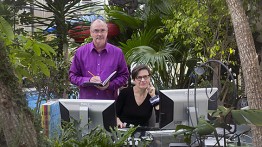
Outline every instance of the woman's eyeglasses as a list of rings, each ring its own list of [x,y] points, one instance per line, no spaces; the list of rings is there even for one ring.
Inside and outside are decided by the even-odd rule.
[[[142,79],[146,80],[149,79],[150,75],[145,75],[143,76],[138,76],[135,78],[139,81],[143,80]]]

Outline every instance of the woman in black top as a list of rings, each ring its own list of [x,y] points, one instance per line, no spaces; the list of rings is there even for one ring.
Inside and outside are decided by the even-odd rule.
[[[126,88],[121,90],[119,95],[116,101],[117,125],[118,127],[122,128],[127,127],[131,124],[135,125],[136,126],[147,126],[152,113],[152,109],[155,108],[155,110],[159,110],[159,96],[155,94],[155,90],[154,86],[150,83],[150,79],[151,73],[149,68],[145,65],[137,65],[132,71],[131,75],[134,82],[135,86]]]

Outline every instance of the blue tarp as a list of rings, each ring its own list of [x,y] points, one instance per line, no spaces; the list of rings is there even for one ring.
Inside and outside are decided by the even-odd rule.
[[[102,17],[104,16],[93,14],[89,14],[85,15],[75,18],[67,20],[65,21],[68,23],[72,26],[76,26],[77,25],[81,22],[82,22],[89,25],[91,22],[97,19],[106,20]],[[56,31],[56,26],[51,26],[53,27],[50,27],[45,30],[44,29],[44,33],[48,34],[53,33]]]

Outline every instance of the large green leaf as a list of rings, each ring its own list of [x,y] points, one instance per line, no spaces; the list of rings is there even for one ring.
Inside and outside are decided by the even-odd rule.
[[[47,65],[54,67],[56,67],[56,65],[54,61],[50,59],[43,58],[42,61]]]
[[[258,126],[262,126],[262,110],[232,110],[232,114],[234,121],[238,124],[252,124]]]
[[[148,46],[139,46],[137,47],[132,49],[126,53],[127,61],[129,64],[132,63],[136,63],[138,62],[151,65],[158,68],[158,69],[163,70],[167,62],[173,63],[174,61],[172,54],[171,56],[171,51],[165,50],[158,51],[158,52],[154,49]]]
[[[38,64],[41,70],[46,76],[50,77],[50,72],[47,66],[45,66],[47,65],[42,62],[38,62]]]
[[[227,114],[231,112],[232,108],[227,108],[223,106],[218,106],[217,110],[212,111],[214,112],[208,111],[212,113],[212,117],[221,117],[221,116],[225,117]]]
[[[121,24],[118,23],[119,26],[122,27],[129,27],[135,29],[139,28],[142,24],[142,20],[139,19],[141,18],[133,17],[121,11],[115,10],[110,10],[110,11],[108,10],[107,14],[114,18],[114,19],[121,20]]]
[[[208,135],[214,132],[215,131],[215,127],[213,126],[209,123],[202,117],[201,118],[200,116],[199,121],[197,125],[195,130],[193,131],[199,134],[200,136],[207,135]]]
[[[43,43],[38,43],[38,46],[47,54],[51,57],[51,56],[50,52],[55,55],[56,55],[56,53],[51,46],[48,45]]]
[[[33,74],[37,74],[39,72],[38,65],[38,61],[39,63],[37,56],[33,56],[32,59],[33,60],[35,61],[33,62],[31,62],[31,64],[30,68]]]
[[[17,77],[18,77],[21,81],[22,77],[26,77],[30,79],[31,79],[31,74],[30,76],[29,70],[25,69],[20,66],[16,68],[15,67],[15,72]]]
[[[10,40],[14,40],[14,34],[12,30],[12,28],[6,20],[1,16],[0,17],[0,32],[1,32],[6,35],[6,37]]]
[[[30,53],[22,51],[17,51],[17,54],[15,56],[21,60],[23,59],[30,60],[30,59],[32,56]]]
[[[27,41],[25,45],[24,46],[25,51],[26,50],[31,48],[33,44],[33,41],[29,39],[27,39]]]
[[[193,131],[195,128],[196,127],[192,127],[184,125],[177,125],[176,128],[176,130],[174,134],[173,134],[175,138],[182,135],[184,136],[184,142],[189,143],[187,144],[191,143],[191,138]]]
[[[33,48],[32,48],[36,55],[39,56],[41,55],[41,50],[37,42],[34,42],[33,44]]]

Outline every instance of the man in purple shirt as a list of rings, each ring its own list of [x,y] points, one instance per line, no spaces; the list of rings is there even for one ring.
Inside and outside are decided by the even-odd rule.
[[[128,79],[129,73],[127,65],[123,54],[121,49],[107,42],[107,38],[108,30],[107,24],[103,21],[98,19],[91,23],[90,32],[91,37],[94,38],[92,42],[78,48],[76,52],[69,71],[69,78],[72,84],[76,85],[80,88],[79,99],[109,99],[113,100],[117,98],[117,93],[118,89],[126,84]],[[83,83],[88,81],[93,82],[98,82],[104,81],[113,71],[118,71],[105,86],[88,86],[86,87],[82,86]]]

